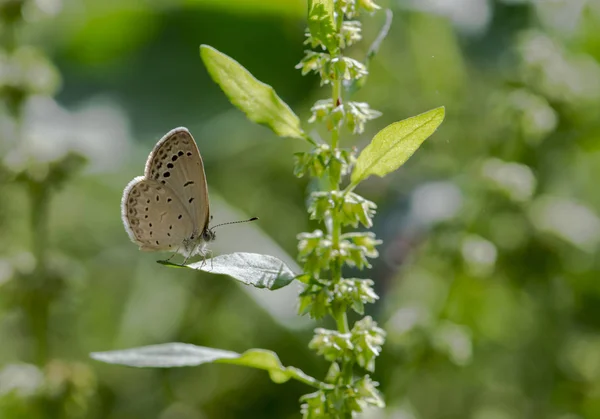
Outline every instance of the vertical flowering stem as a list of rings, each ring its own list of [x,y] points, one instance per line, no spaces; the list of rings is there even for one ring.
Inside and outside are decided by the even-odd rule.
[[[302,397],[304,418],[319,418],[323,417],[350,418],[368,406],[383,407],[383,402],[376,388],[377,384],[367,375],[355,376],[355,366],[371,371],[384,339],[384,333],[368,316],[350,326],[346,310],[351,309],[362,315],[364,304],[373,302],[378,298],[372,288],[373,280],[343,277],[343,265],[357,267],[361,269],[371,267],[366,259],[378,256],[375,246],[380,243],[371,232],[344,233],[344,227],[371,227],[376,205],[353,192],[342,192],[340,186],[344,176],[349,173],[356,158],[355,152],[341,147],[341,132],[348,127],[354,135],[362,132],[366,121],[378,117],[379,113],[370,109],[366,103],[346,102],[343,97],[345,83],[355,81],[367,75],[365,64],[343,55],[343,49],[360,40],[360,22],[351,19],[361,11],[373,12],[379,8],[368,0],[311,0],[309,4],[309,30],[306,43],[322,51],[309,50],[298,66],[304,74],[313,71],[320,75],[322,85],[331,84],[331,98],[318,101],[313,107],[310,122],[323,122],[330,132],[331,140],[329,146],[321,145],[306,153],[296,155],[296,174],[328,179],[328,189],[310,194],[309,216],[324,223],[326,234],[321,230],[299,234],[299,260],[304,263],[306,286],[300,297],[300,311],[318,319],[328,314],[336,321],[336,330],[317,329],[309,346],[331,363],[325,382],[333,384],[334,390],[322,390]]]
[[[331,137],[330,144],[318,144],[305,133],[298,118],[275,93],[272,87],[260,82],[236,61],[208,46],[201,46],[201,55],[209,72],[233,103],[253,121],[269,126],[278,136],[305,139],[312,148],[308,151],[296,153],[294,172],[298,177],[307,176],[314,178],[325,189],[311,192],[307,209],[310,219],[319,221],[324,227],[298,235],[298,259],[303,265],[303,274],[295,277],[305,285],[299,297],[299,312],[317,319],[330,316],[335,320],[336,330],[317,328],[309,347],[332,364],[318,390],[301,398],[303,419],[349,418],[369,407],[385,407],[374,381],[369,376],[375,369],[375,361],[385,340],[385,333],[368,315],[349,325],[347,311],[351,310],[364,316],[364,305],[378,300],[372,279],[344,278],[344,265],[362,270],[371,267],[369,260],[378,257],[377,246],[382,244],[371,231],[346,231],[361,226],[366,230],[372,228],[376,205],[354,192],[357,185],[371,175],[384,176],[399,168],[444,119],[444,108],[438,108],[415,117],[394,123],[381,130],[357,157],[355,149],[342,148],[342,133],[362,134],[368,121],[381,115],[364,102],[354,102],[342,96],[346,92],[351,93],[363,87],[368,73],[367,65],[377,51],[391,24],[391,12],[387,12],[386,23],[362,62],[344,55],[343,50],[361,40],[361,23],[355,19],[361,12],[375,12],[380,8],[371,0],[309,0],[307,43],[311,47],[297,66],[304,74],[313,72],[319,75],[322,85],[331,85],[330,96],[314,103],[308,123],[322,123]],[[350,182],[342,192],[340,185],[349,174]]]

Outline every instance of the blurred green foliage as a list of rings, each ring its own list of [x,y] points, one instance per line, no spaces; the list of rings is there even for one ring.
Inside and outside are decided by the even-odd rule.
[[[0,96],[0,418],[178,418],[297,417],[298,397],[306,391],[300,383],[273,384],[263,372],[221,365],[169,371],[127,369],[91,362],[87,353],[177,340],[241,352],[250,346],[276,350],[284,365],[296,365],[310,375],[323,376],[327,367],[305,347],[316,324],[293,324],[272,313],[294,313],[297,307],[282,307],[229,281],[155,265],[158,255],[140,253],[128,240],[118,215],[123,186],[142,171],[147,152],[164,131],[186,125],[196,137],[205,162],[216,221],[227,221],[234,208],[261,218],[260,226],[221,230],[215,252],[236,250],[295,253],[296,233],[316,229],[304,219],[307,184],[294,178],[291,153],[305,151],[299,141],[277,139],[268,129],[250,125],[210,80],[197,55],[200,43],[210,44],[236,58],[258,78],[270,84],[306,120],[319,93],[317,78],[301,77],[294,68],[304,53],[305,1],[76,1],[0,0]],[[383,417],[481,419],[538,418],[600,418],[600,270],[598,254],[600,239],[600,141],[600,4],[596,1],[403,1],[380,2],[394,11],[394,24],[369,68],[369,86],[355,95],[384,114],[365,128],[359,147],[389,123],[444,104],[447,117],[436,135],[398,173],[384,179],[372,177],[358,191],[380,207],[373,228],[383,242],[372,276],[381,299],[370,313],[389,334],[373,378],[380,382],[388,407]],[[364,37],[374,40],[385,20],[383,16],[365,20]],[[50,174],[63,166],[68,174],[59,190]],[[367,46],[357,45],[356,56],[365,54]]]

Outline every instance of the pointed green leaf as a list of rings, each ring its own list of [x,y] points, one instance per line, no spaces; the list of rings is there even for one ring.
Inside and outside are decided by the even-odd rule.
[[[186,265],[178,265],[164,261],[157,261],[163,265],[181,268],[184,267],[203,271],[209,273],[227,275],[247,285],[274,290],[281,288],[288,285],[294,280],[296,276],[292,270],[279,259],[273,256],[260,254],[239,252],[219,256]]]
[[[404,164],[427,138],[432,135],[444,119],[445,111],[444,107],[439,107],[419,115],[391,124],[377,133],[369,145],[360,153],[351,176],[351,182],[354,186],[371,175],[376,175],[382,177],[394,171]]]
[[[235,352],[211,348],[201,347],[189,344],[181,343],[169,343],[128,349],[103,352],[94,352],[90,354],[91,358],[107,363],[124,365],[135,367],[148,367],[167,368],[174,367],[195,366],[206,363],[210,363],[227,359],[237,359],[240,355]]]
[[[290,108],[276,93],[272,87],[258,80],[240,64],[230,57],[207,45],[200,45],[200,52],[201,57],[211,77],[221,88],[232,103],[246,114],[248,118],[254,122],[268,126],[278,135],[282,137],[305,138],[306,136],[300,126],[300,121]]]
[[[333,0],[309,0],[308,25],[311,37],[320,42],[331,52],[335,52],[338,48],[336,40],[336,30],[334,16],[334,7]]]
[[[90,357],[101,362],[137,367],[169,368],[174,367],[196,366],[208,363],[222,363],[238,365],[265,370],[269,373],[271,379],[276,383],[283,383],[292,378],[318,388],[322,388],[327,386],[294,367],[283,367],[276,353],[263,349],[251,349],[241,354],[230,351],[175,342],[171,343],[147,346],[122,350],[90,353]]]

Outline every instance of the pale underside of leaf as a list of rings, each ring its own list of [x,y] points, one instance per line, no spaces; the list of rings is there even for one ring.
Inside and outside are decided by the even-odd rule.
[[[391,124],[377,133],[369,145],[360,153],[351,177],[351,181],[354,186],[371,175],[376,175],[382,177],[397,169],[406,162],[427,138],[432,135],[444,119],[445,112],[443,106],[413,117]]]
[[[290,108],[276,93],[272,87],[258,80],[246,69],[239,63],[230,57],[207,45],[201,45],[200,54],[207,69],[212,78],[221,88],[232,103],[246,114],[248,118],[254,122],[268,126],[280,137],[305,138],[305,134],[301,128],[299,119]]]
[[[273,256],[253,253],[239,252],[235,253],[217,256],[213,258],[189,264],[182,267],[199,270],[209,273],[227,275],[247,285],[251,285],[258,288],[263,288],[274,290],[281,288],[288,285],[294,280],[296,276],[292,270],[281,260]],[[181,267],[182,266],[161,261],[159,262],[168,266]]]
[[[263,349],[251,349],[241,354],[230,351],[176,342],[121,350],[102,352],[95,352],[90,354],[91,358],[105,363],[123,365],[134,367],[170,368],[175,367],[189,367],[209,363],[224,363],[245,366],[264,370],[268,372],[271,379],[276,383],[283,383],[293,378],[319,388],[322,384],[295,367],[283,367],[276,353]]]

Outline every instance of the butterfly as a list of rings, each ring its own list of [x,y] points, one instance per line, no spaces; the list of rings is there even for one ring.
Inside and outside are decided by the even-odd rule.
[[[197,146],[190,132],[186,128],[180,127],[167,132],[157,143],[147,159],[144,174],[133,179],[124,189],[121,206],[123,224],[131,240],[144,251],[169,251],[182,254],[187,259],[195,255],[206,256],[206,245],[215,239],[215,232],[209,227],[210,215],[209,197],[203,162]]]

